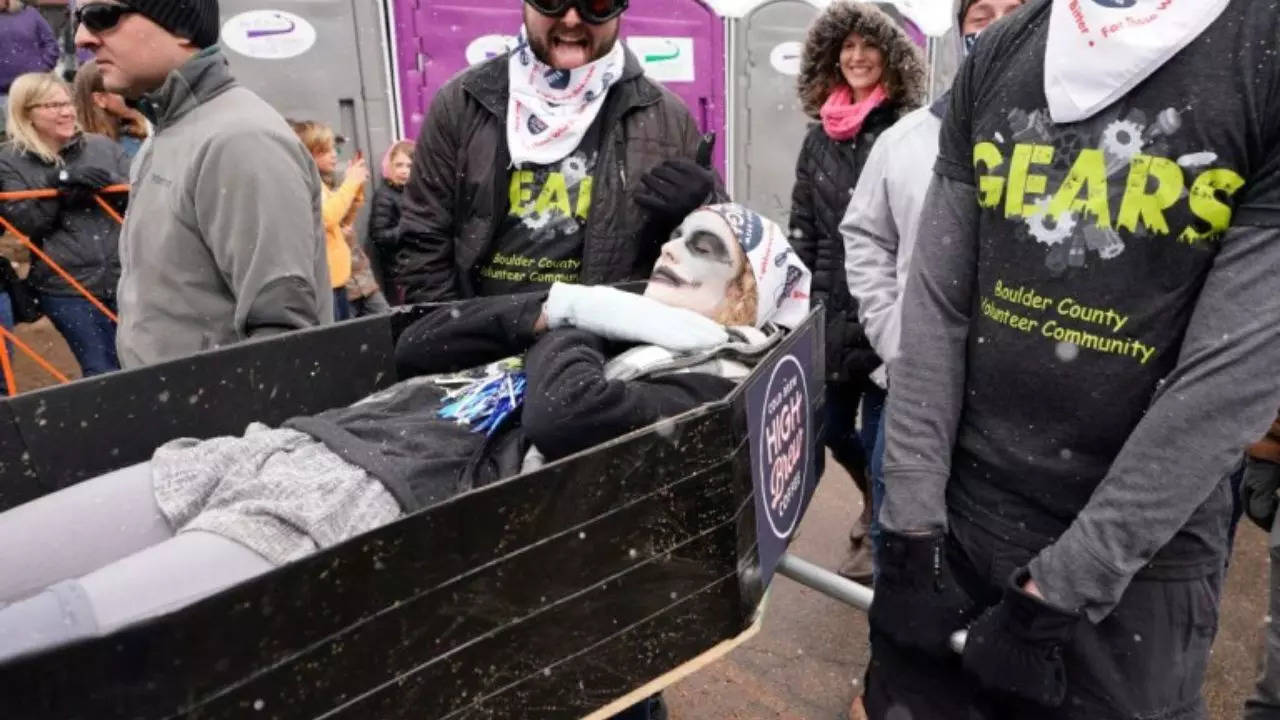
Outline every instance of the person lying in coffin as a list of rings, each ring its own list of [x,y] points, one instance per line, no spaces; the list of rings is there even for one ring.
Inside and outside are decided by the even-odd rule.
[[[157,449],[149,461],[91,479],[0,514],[0,660],[93,635],[174,610],[250,578],[487,483],[523,472],[725,397],[786,331],[808,314],[809,274],[777,225],[742,206],[728,204],[705,207],[689,215],[663,247],[643,296],[611,288],[557,284],[547,293],[476,299],[435,310],[409,327],[398,340],[395,359],[403,381],[352,405],[286,421],[280,429],[251,424],[242,437],[174,440]],[[494,373],[460,386],[455,372],[523,354],[523,372]]]

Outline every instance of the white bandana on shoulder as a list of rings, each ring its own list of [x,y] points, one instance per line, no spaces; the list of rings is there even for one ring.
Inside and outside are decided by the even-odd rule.
[[[1055,123],[1076,122],[1090,117],[1121,98],[1194,40],[1212,24],[1229,4],[1230,0],[1053,0],[1045,59],[1045,91],[1051,116]]]
[[[528,163],[543,165],[559,162],[575,151],[601,110],[608,90],[623,77],[625,54],[621,40],[604,57],[572,70],[557,70],[538,60],[529,45],[523,28],[509,58],[509,93],[506,134],[513,164],[518,166]]]

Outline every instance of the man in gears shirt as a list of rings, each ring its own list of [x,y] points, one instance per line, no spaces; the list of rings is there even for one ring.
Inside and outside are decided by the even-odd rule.
[[[687,213],[717,196],[717,176],[695,163],[700,137],[690,112],[675,95],[646,78],[638,60],[618,39],[628,0],[526,0],[523,9],[523,25],[514,49],[458,75],[435,96],[417,146],[411,179],[406,188],[401,228],[405,246],[397,259],[409,302],[435,301],[540,290],[556,282],[596,284],[646,278],[663,242]]]
[[[900,713],[933,718],[1201,718],[1205,713],[1201,687],[1216,627],[1231,502],[1226,476],[1243,448],[1265,430],[1280,399],[1273,373],[1280,346],[1280,130],[1280,62],[1272,51],[1280,20],[1276,0],[1215,0],[1198,4],[1033,0],[1019,13],[983,34],[953,87],[933,182],[903,302],[901,354],[891,369],[882,521],[886,539],[874,607],[866,708],[874,719]],[[963,656],[949,650],[949,635],[969,625]],[[1000,289],[1017,289],[1047,301],[1016,305]],[[1027,322],[1000,322],[1001,312],[1015,312]]]

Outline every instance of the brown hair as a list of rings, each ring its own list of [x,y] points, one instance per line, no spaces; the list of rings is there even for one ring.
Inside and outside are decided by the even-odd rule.
[[[105,92],[100,71],[95,61],[89,61],[78,70],[74,78],[73,95],[78,123],[84,132],[104,135],[114,140],[119,140],[119,125],[110,114],[96,104],[94,97],[95,93]]]
[[[137,138],[146,138],[149,134],[149,126],[141,114],[133,110],[129,116],[118,117],[100,107],[94,98],[97,93],[114,94],[105,89],[100,70],[95,61],[91,60],[79,68],[74,78],[73,95],[78,123],[83,132],[103,135],[115,140],[119,140],[122,132]]]
[[[883,56],[883,84],[890,101],[899,107],[901,115],[922,105],[926,98],[927,71],[922,53],[889,15],[870,3],[834,0],[810,27],[802,54],[801,71],[797,79],[797,88],[805,113],[817,120],[820,116],[820,110],[832,91],[846,82],[838,66],[843,43],[850,33],[858,33],[870,44],[880,50]]]

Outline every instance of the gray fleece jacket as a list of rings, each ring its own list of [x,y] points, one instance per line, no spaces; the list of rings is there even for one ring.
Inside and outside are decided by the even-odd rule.
[[[898,355],[901,332],[901,299],[928,189],[933,176],[932,167],[938,153],[938,135],[941,125],[940,106],[918,108],[904,117],[881,135],[869,155],[840,226],[845,249],[845,271],[850,292],[857,301],[858,318],[876,353],[888,367]],[[885,371],[883,366],[871,376],[884,387]]]
[[[122,272],[119,288],[120,323],[117,339],[120,360],[125,368],[166,361],[254,337],[262,337],[332,321],[332,303],[320,209],[321,183],[314,161],[279,114],[255,94],[237,84],[216,46],[199,54],[169,76],[162,87],[142,101],[156,131],[137,155],[131,170],[132,197],[120,244]]]

